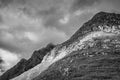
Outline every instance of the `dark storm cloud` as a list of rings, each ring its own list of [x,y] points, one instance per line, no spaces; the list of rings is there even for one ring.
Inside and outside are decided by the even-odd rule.
[[[0,23],[3,23],[3,19],[1,15],[0,18]]]
[[[53,27],[57,26],[58,22],[59,19],[63,17],[64,12],[61,10],[60,11],[62,4],[61,6],[51,5],[53,6],[49,6],[49,7],[38,10],[35,11],[35,16],[37,16],[43,19],[43,23],[45,27]],[[29,13],[27,14],[32,14],[28,11],[25,11]],[[48,6],[48,5],[47,4],[47,6]],[[63,6],[64,6],[64,5],[63,4]],[[40,8],[41,8],[41,7],[40,6]]]
[[[2,65],[4,62],[0,56],[0,72],[1,74],[3,70],[3,66]]]
[[[40,4],[40,5],[37,5],[38,7],[41,8],[41,6],[40,5],[41,5],[41,2],[43,2],[43,3],[49,3],[47,5],[45,4],[46,5],[45,8],[44,7],[42,9],[39,9],[36,11],[36,16],[40,16],[43,17],[44,22],[43,23],[44,23],[45,27],[56,27],[56,28],[60,28],[58,27],[59,26],[59,21],[61,18],[64,18],[64,16],[66,14],[66,12],[75,12],[76,10],[79,10],[79,9],[85,9],[86,7],[90,7],[96,3],[100,2],[101,0],[64,0],[64,1],[62,1],[59,3],[58,1],[55,0],[49,0],[48,2],[46,0],[40,0],[39,2],[38,0],[35,0],[37,2],[37,4]],[[66,4],[64,2],[67,2],[68,4]],[[69,6],[70,8],[65,8]],[[50,4],[53,3],[52,5]],[[34,3],[36,3],[34,2]],[[52,2],[50,3],[50,2]],[[57,4],[59,4],[57,5]],[[46,6],[48,6],[46,7]],[[44,6],[44,5],[43,5]],[[59,6],[58,6],[59,5]],[[40,7],[39,6],[40,6]],[[71,13],[70,14],[71,14]]]
[[[55,14],[53,15],[52,15],[48,17],[44,20],[44,25],[47,27],[55,27],[56,26],[57,28],[58,24],[58,20],[63,17],[62,14]]]
[[[15,0],[0,0],[0,7],[4,7],[13,2]]]
[[[37,12],[39,15],[46,16],[53,15],[57,13],[58,8],[54,7],[50,7],[50,8],[43,10],[41,10]]]
[[[17,52],[15,53],[19,52],[19,54],[22,50],[16,45],[12,44],[2,41],[0,41],[0,48],[5,49],[12,52]]]
[[[72,6],[71,7],[71,11],[77,11],[75,10],[83,9],[90,6],[90,7],[97,2],[100,2],[102,0],[74,0]]]
[[[58,20],[61,16],[62,15],[59,11],[59,7],[51,6],[53,7],[49,7],[49,8],[37,11],[37,15],[43,18],[44,22],[42,23],[46,26],[44,27],[48,27],[52,26],[53,27],[54,25],[55,27]]]
[[[0,64],[4,62],[0,56]]]

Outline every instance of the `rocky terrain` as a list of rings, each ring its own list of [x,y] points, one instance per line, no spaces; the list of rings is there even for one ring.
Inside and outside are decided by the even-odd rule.
[[[92,19],[85,23],[83,25],[70,39],[61,44],[57,45],[51,50],[48,51],[44,57],[45,58],[42,57],[43,60],[38,63],[38,65],[30,67],[29,70],[26,71],[22,74],[18,76],[13,76],[16,77],[10,80],[120,80],[120,14],[103,12],[99,12],[95,16],[94,15]],[[9,80],[10,78],[8,79],[4,79],[8,76],[2,78],[2,75],[0,80]],[[8,70],[9,73],[13,72],[9,70]],[[31,63],[31,65],[33,64],[35,63]],[[25,61],[26,63],[25,59],[23,62]]]

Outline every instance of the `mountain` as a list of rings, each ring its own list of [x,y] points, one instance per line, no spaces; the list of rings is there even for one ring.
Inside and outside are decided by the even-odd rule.
[[[22,59],[13,67],[4,73],[0,78],[0,80],[8,80],[20,75],[21,74],[28,70],[32,68],[38,64],[41,63],[42,60],[45,55],[55,47],[55,45],[54,45],[50,43],[50,45],[49,43],[46,47],[36,51],[34,51],[30,59],[26,60],[27,59]]]
[[[99,12],[91,19],[87,22],[83,24],[80,28],[70,39],[66,41],[61,44],[55,46],[52,50],[47,53],[46,54],[43,59],[39,64],[20,75],[10,80],[120,80],[120,14],[104,12]]]
[[[52,64],[45,70],[40,74],[35,77],[33,77],[30,79],[27,80],[120,80],[120,14],[110,13],[105,12],[101,12],[99,13],[98,13],[90,20],[84,24],[83,25],[69,40],[63,43],[61,48],[65,50],[58,50],[58,52],[61,51],[59,54],[65,54],[65,56],[61,58]],[[57,58],[59,56],[58,54]]]

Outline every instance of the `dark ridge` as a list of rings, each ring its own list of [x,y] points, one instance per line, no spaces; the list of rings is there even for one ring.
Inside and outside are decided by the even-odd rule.
[[[55,45],[54,45],[50,43],[50,45],[49,43],[46,47],[39,50],[34,51],[30,59],[26,60],[27,59],[22,59],[13,67],[4,73],[0,78],[0,80],[9,80],[18,76],[26,71],[27,71],[35,66],[40,63],[41,63],[42,60],[45,55],[55,47]]]

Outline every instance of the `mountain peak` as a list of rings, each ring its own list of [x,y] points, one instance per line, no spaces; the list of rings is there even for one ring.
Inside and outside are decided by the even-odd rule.
[[[93,19],[91,19],[87,22],[83,24],[84,25],[80,27],[78,31],[76,31],[76,33],[70,38],[71,39],[66,42],[67,43],[69,44],[80,37],[82,37],[87,34],[91,32],[97,31],[101,30],[99,28],[99,26],[106,26],[110,27],[114,26],[118,28],[119,30],[120,26],[119,28],[120,22],[120,14],[112,13],[104,12],[100,12],[96,14],[94,14],[96,15],[91,18]]]
[[[120,18],[120,14],[114,13],[102,12],[97,13],[94,17],[93,15],[92,22],[93,20],[95,24],[97,22],[98,24],[98,22],[102,24],[111,25],[120,25],[120,20],[119,22]]]
[[[92,17],[104,16],[105,15],[116,16],[120,15],[119,13],[112,13],[101,11],[97,13]]]

